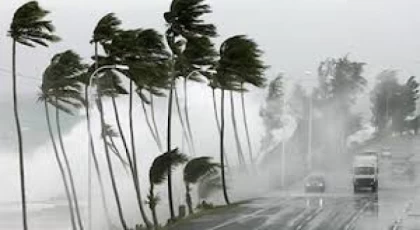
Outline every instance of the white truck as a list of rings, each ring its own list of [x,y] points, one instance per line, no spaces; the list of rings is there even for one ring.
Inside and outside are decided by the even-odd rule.
[[[359,192],[361,188],[371,188],[372,192],[377,192],[378,186],[379,163],[378,156],[377,152],[363,152],[365,153],[358,154],[354,156],[353,167],[353,184],[355,193]]]

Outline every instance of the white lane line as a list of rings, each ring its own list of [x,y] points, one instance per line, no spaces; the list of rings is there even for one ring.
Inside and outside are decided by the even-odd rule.
[[[324,208],[320,207],[313,212],[306,218],[301,222],[299,226],[296,227],[296,230],[300,230],[305,226],[319,214],[323,209]]]
[[[206,229],[209,230],[216,230],[227,226],[234,223],[243,221],[244,220],[251,218],[261,213],[278,206],[284,204],[289,201],[293,199],[291,198],[283,200],[282,201],[271,205],[265,208],[263,208],[259,210],[233,219],[225,222],[216,226]]]
[[[394,223],[392,227],[392,230],[398,230],[401,226],[402,222],[403,224],[404,218],[408,213],[411,209],[413,205],[413,199],[409,201],[405,206],[402,213],[404,214],[398,218],[398,219],[394,221]]]
[[[345,227],[344,230],[349,230],[354,229],[355,226],[354,225],[356,221],[360,218],[363,213],[367,208],[368,206],[374,204],[370,201],[368,201],[353,217],[350,221]]]

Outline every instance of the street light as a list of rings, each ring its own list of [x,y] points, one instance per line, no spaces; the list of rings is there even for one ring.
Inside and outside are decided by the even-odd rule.
[[[92,169],[91,164],[92,166],[91,157],[92,153],[93,141],[92,137],[89,133],[89,137],[88,160],[88,219],[89,223],[88,230],[92,230],[92,220],[91,222],[92,216],[92,188],[91,173]],[[88,87],[92,85],[93,81],[94,78],[98,76],[97,74],[101,71],[107,69],[113,69],[128,70],[128,66],[120,65],[105,65],[96,69],[91,75],[89,79]],[[90,97],[91,93],[89,91],[86,96],[86,101],[88,105],[87,109],[87,113],[89,114],[90,110]],[[90,128],[90,121],[89,116],[87,116],[88,121],[87,119],[88,130],[92,130]],[[91,87],[87,89],[91,90]]]

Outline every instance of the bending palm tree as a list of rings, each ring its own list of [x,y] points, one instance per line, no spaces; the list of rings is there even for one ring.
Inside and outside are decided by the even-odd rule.
[[[196,184],[200,179],[209,175],[212,174],[216,173],[219,166],[219,164],[211,162],[211,157],[199,157],[191,160],[187,163],[184,169],[183,177],[186,189],[186,200],[188,207],[189,213],[193,215],[193,209],[192,200],[190,192],[191,190],[190,185],[192,184]]]
[[[167,74],[166,62],[168,54],[162,41],[162,36],[158,34],[155,30],[149,29],[146,30],[140,29],[135,30],[121,31],[114,38],[108,47],[104,47],[109,57],[117,63],[125,64],[129,67],[128,71],[121,71],[121,73],[127,76],[130,81],[130,90],[129,94],[130,100],[130,110],[129,114],[131,143],[132,171],[136,192],[138,204],[144,221],[147,227],[151,229],[152,225],[146,215],[141,197],[140,186],[138,179],[137,161],[137,157],[134,138],[134,128],[132,115],[133,107],[133,103],[134,83],[137,88],[136,92],[139,93],[142,100],[146,100],[142,93],[142,89],[148,89],[148,83],[157,76],[160,77]]]
[[[172,52],[171,62],[170,81],[168,108],[168,118],[167,141],[167,149],[168,153],[172,149],[171,136],[171,127],[173,91],[177,78],[183,74],[182,70],[182,66],[185,61],[183,61],[182,50],[183,43],[177,42],[176,41],[182,38],[187,39],[194,37],[211,37],[216,36],[216,27],[212,24],[206,24],[201,18],[203,15],[211,12],[209,5],[203,4],[204,0],[173,0],[170,7],[169,11],[163,14],[166,22],[167,22],[168,27],[166,31],[166,38],[168,45]],[[172,197],[172,184],[171,173],[169,170],[168,175],[168,196],[169,208],[171,219],[175,219],[175,215]]]
[[[168,176],[168,172],[174,170],[178,165],[182,164],[187,161],[187,157],[183,154],[179,153],[178,149],[174,149],[161,155],[155,158],[149,171],[150,188],[148,197],[148,201],[149,207],[152,213],[155,229],[159,229],[159,225],[156,213],[156,206],[159,200],[159,199],[154,193],[154,187],[158,185],[163,183]]]
[[[238,158],[240,165],[246,169],[246,164],[242,149],[241,143],[240,141],[239,134],[237,126],[236,119],[234,103],[234,98],[232,90],[230,92],[231,111],[231,118],[233,126],[234,132],[235,141],[237,149],[238,157]]]
[[[59,144],[61,149],[65,167],[69,179],[70,189],[72,193],[76,215],[79,227],[82,230],[83,226],[78,200],[77,193],[74,182],[73,174],[71,168],[65,148],[61,130],[60,119],[60,111],[63,111],[68,114],[73,115],[72,109],[80,109],[84,104],[84,100],[81,95],[81,86],[77,75],[83,74],[86,69],[86,65],[82,64],[80,56],[70,50],[57,54],[53,57],[50,65],[44,73],[44,78],[45,84],[43,85],[44,89],[43,91],[50,97],[49,103],[56,108],[56,121]]]
[[[243,120],[245,128],[248,146],[249,153],[249,157],[252,165],[253,163],[253,155],[246,114],[244,92],[246,92],[245,86],[243,85],[247,83],[259,88],[264,87],[266,79],[264,77],[264,72],[267,67],[263,64],[262,57],[263,52],[259,48],[257,43],[251,39],[247,38],[243,36],[239,36],[237,40],[237,44],[239,51],[240,49],[241,54],[237,60],[238,63],[242,63],[238,67],[238,73],[237,73],[240,83],[241,102],[242,108]]]
[[[218,61],[216,68],[216,73],[214,77],[213,86],[220,88],[221,92],[221,121],[220,142],[222,181],[224,199],[228,205],[230,200],[228,199],[224,168],[224,98],[225,90],[238,91],[241,86],[239,81],[240,77],[257,75],[255,74],[262,69],[256,68],[253,64],[255,61],[255,51],[251,45],[250,47],[250,40],[244,36],[239,35],[229,38],[223,42],[220,48],[220,58]],[[262,70],[265,68],[263,65]],[[250,65],[253,68],[249,68]]]
[[[50,138],[52,142],[53,148],[55,154],[55,158],[58,165],[64,186],[67,200],[68,202],[69,212],[71,225],[73,230],[77,230],[74,213],[72,198],[69,187],[63,164],[59,156],[58,148],[57,147],[53,133],[51,125],[51,121],[49,113],[48,104],[48,93],[46,92],[42,92],[42,93],[39,99],[41,101],[43,101],[46,115],[46,119],[48,127]],[[44,91],[44,87],[41,87],[42,91]]]
[[[18,140],[19,161],[22,207],[22,213],[23,229],[28,230],[26,205],[25,184],[25,172],[23,152],[22,134],[18,111],[16,68],[16,47],[17,43],[30,47],[34,47],[38,45],[47,47],[49,42],[55,42],[59,41],[59,38],[53,34],[55,29],[51,22],[43,19],[49,12],[41,8],[36,1],[31,1],[26,3],[16,10],[8,34],[13,40],[12,54],[13,58],[12,69],[13,74],[12,79],[14,116],[16,125]]]

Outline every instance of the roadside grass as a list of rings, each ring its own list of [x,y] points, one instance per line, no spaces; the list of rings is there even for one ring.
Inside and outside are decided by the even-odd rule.
[[[233,210],[239,208],[241,205],[246,204],[252,201],[253,200],[243,200],[245,201],[241,201],[233,203],[229,205],[218,205],[211,208],[205,209],[201,209],[197,210],[194,214],[186,216],[185,218],[179,219],[174,223],[167,224],[167,225],[158,229],[162,230],[169,230],[180,225],[188,224],[189,222],[200,218],[207,215],[221,214],[225,212]]]

